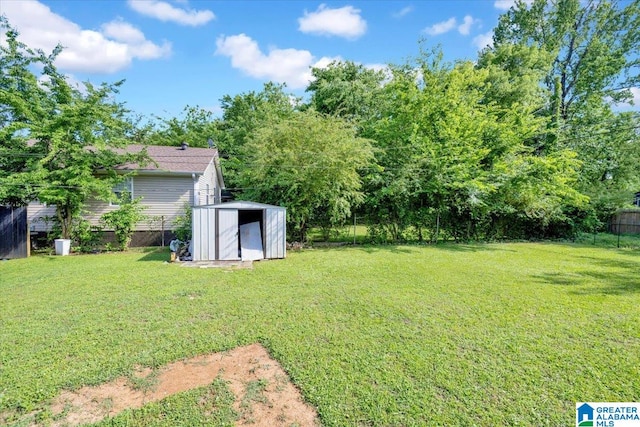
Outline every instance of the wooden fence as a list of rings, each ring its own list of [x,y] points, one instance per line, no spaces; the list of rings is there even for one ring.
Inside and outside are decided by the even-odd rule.
[[[27,218],[27,211],[26,207],[20,207],[16,208],[0,206],[0,259],[23,258],[29,256],[30,249],[29,234]]]
[[[640,234],[640,209],[625,209],[617,212],[611,219],[609,225],[609,232],[616,234]]]

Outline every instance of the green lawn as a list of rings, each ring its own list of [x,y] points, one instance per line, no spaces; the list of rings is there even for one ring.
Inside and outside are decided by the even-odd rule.
[[[185,268],[165,263],[169,253],[148,252],[62,257],[43,256],[0,262],[0,411],[8,424],[28,423],[20,414],[40,409],[62,390],[97,384],[131,373],[139,365],[155,367],[187,357],[260,341],[279,361],[327,426],[367,425],[386,426],[438,425],[483,426],[514,425],[574,426],[576,401],[640,401],[640,251],[607,249],[582,244],[516,244],[362,247],[347,247],[290,252],[286,260],[255,263],[253,271]],[[224,398],[224,384],[216,384],[171,398],[175,404],[161,402],[104,423],[112,425],[165,425],[233,422],[232,410],[197,412],[198,395],[216,393]],[[37,416],[45,425],[51,416],[45,410]]]

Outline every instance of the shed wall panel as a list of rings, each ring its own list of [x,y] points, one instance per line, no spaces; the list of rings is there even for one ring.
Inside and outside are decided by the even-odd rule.
[[[265,257],[270,259],[277,258],[285,258],[286,254],[286,211],[283,209],[265,209],[265,222],[264,226],[265,230]]]
[[[216,211],[213,209],[193,209],[193,261],[216,260],[216,255],[215,251],[216,247],[216,224],[215,217]]]
[[[260,211],[261,228],[264,251],[264,257],[268,259],[286,258],[286,208],[249,202],[233,202],[207,206],[194,206],[193,211],[193,253],[195,261],[216,260],[240,260],[238,250],[240,223],[244,213],[244,221],[248,220],[246,211]],[[249,219],[254,220],[255,215],[248,215]]]
[[[219,260],[237,260],[241,258],[238,255],[238,235],[239,231],[238,218],[238,211],[235,209],[217,209],[218,220],[217,235],[218,257]]]

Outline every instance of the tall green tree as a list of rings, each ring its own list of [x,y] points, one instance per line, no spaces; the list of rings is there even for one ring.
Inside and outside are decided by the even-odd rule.
[[[0,47],[0,100],[1,112],[0,145],[6,158],[16,157],[17,161],[6,161],[9,167],[0,171],[0,202],[25,203],[36,198],[45,203],[56,206],[56,215],[62,230],[62,237],[69,238],[73,219],[79,215],[83,205],[90,198],[108,199],[112,197],[112,186],[120,179],[114,171],[115,166],[130,162],[144,162],[146,153],[135,155],[122,154],[118,149],[124,147],[132,130],[123,105],[113,100],[122,82],[97,86],[86,83],[84,92],[70,85],[53,64],[62,47],[58,47],[49,55],[31,49],[19,41],[17,33],[3,17],[0,26],[6,32],[6,45]],[[33,69],[41,69],[41,74],[35,74]]]
[[[639,187],[640,163],[631,160],[640,156],[639,119],[638,114],[618,112],[615,105],[632,100],[630,89],[640,86],[640,0],[620,2],[613,0],[534,0],[531,6],[521,0],[501,18],[494,34],[494,47],[486,50],[480,60],[506,65],[510,62],[509,56],[500,60],[496,53],[505,49],[537,49],[550,57],[539,82],[546,89],[548,102],[541,112],[550,119],[547,137],[539,140],[541,149],[549,151],[567,149],[576,152],[582,164],[579,189],[592,198],[591,208],[603,219],[614,209],[631,201],[632,194]]]
[[[215,143],[219,132],[217,128],[218,125],[213,113],[198,106],[186,106],[179,117],[161,118],[156,118],[156,123],[145,128],[144,125],[145,135],[143,140],[146,144],[155,145],[177,146],[184,142],[193,147],[201,147],[206,148],[210,139]]]
[[[290,116],[297,108],[299,100],[292,95],[285,92],[285,86],[270,82],[265,84],[262,90],[258,92],[252,91],[233,96],[227,95],[221,99],[221,105],[223,112],[222,118],[217,124],[218,131],[216,144],[221,154],[222,159],[221,163],[225,174],[225,182],[229,188],[236,188],[240,187],[239,175],[245,167],[244,146],[249,140],[253,138],[255,133]]]
[[[536,47],[552,55],[552,61],[543,81],[549,92],[557,95],[557,102],[561,118],[570,121],[592,102],[600,103],[604,100],[627,101],[632,98],[630,88],[640,85],[640,0],[634,0],[624,3],[613,0],[535,0],[530,6],[519,0],[514,7],[501,16],[494,35],[494,48],[506,45],[523,45]]]
[[[514,100],[504,105],[486,99],[496,77],[489,69],[474,67],[472,63],[442,64],[440,53],[425,53],[414,62],[393,69],[393,79],[385,86],[388,101],[383,104],[387,109],[375,126],[375,139],[380,150],[377,159],[383,170],[370,181],[368,206],[378,223],[389,224],[392,237],[399,237],[401,231],[409,225],[420,228],[443,228],[455,237],[468,239],[487,234],[492,223],[504,218],[535,223],[542,227],[558,219],[563,204],[578,205],[584,200],[574,189],[576,164],[571,152],[560,151],[544,157],[539,156],[525,143],[545,127],[545,119],[532,114],[539,104]]]
[[[285,118],[256,130],[242,148],[246,160],[239,179],[245,189],[244,194],[248,199],[287,207],[288,232],[294,240],[305,241],[310,226],[330,227],[341,224],[350,216],[353,210],[364,199],[360,170],[369,166],[372,159],[372,148],[368,140],[357,137],[354,127],[346,121],[335,117],[323,115],[312,110],[294,113]]]
[[[326,67],[320,68],[312,68],[313,80],[305,90],[312,94],[308,104],[316,110],[324,114],[328,114],[354,121],[363,125],[377,117],[379,95],[382,91],[385,76],[384,72],[367,68],[360,64],[356,64],[350,61],[340,62],[334,61]]]

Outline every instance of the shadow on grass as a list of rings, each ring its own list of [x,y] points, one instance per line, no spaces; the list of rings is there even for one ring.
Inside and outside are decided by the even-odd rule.
[[[624,269],[640,273],[640,261],[622,260],[620,258],[612,259],[605,259],[596,257],[584,256],[580,256],[579,259],[585,259],[589,264],[594,265],[600,266],[605,268]]]
[[[453,252],[483,252],[490,251],[513,252],[517,251],[513,249],[508,249],[503,246],[501,247],[496,246],[489,243],[477,243],[473,244],[461,243],[445,243],[443,244],[429,245],[432,247],[443,250]]]
[[[170,260],[170,253],[167,248],[155,248],[150,251],[145,251],[145,255],[136,261],[145,261],[162,262]]]
[[[415,251],[415,249],[407,246],[397,245],[358,245],[354,246],[359,250],[370,254],[382,252],[399,253],[409,254]]]
[[[585,271],[571,274],[567,273],[547,273],[535,276],[534,277],[544,283],[561,286],[565,286],[573,288],[568,292],[575,295],[619,295],[633,293],[640,293],[640,276],[636,265],[633,269],[625,267],[625,270],[621,272],[601,271]],[[620,264],[615,266],[619,268]]]
[[[368,253],[374,253],[387,252],[401,254],[409,254],[427,248],[436,249],[453,252],[482,252],[491,251],[516,252],[516,250],[500,247],[490,244],[478,243],[474,244],[452,243],[429,244],[425,243],[420,244],[416,243],[392,244],[364,244],[330,243],[323,242],[319,243],[313,243],[312,249],[316,251],[325,251],[347,250],[354,249]],[[288,251],[295,252],[295,248]]]

